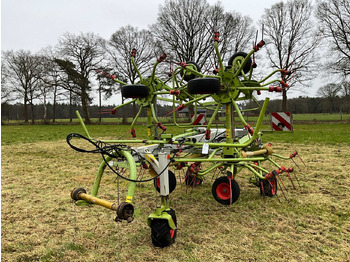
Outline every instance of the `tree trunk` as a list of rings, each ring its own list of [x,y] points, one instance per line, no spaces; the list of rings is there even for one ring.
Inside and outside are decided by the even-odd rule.
[[[102,116],[101,118],[102,114],[102,96],[101,92],[102,94],[101,85],[100,83],[99,88],[99,121],[101,124],[102,120]]]
[[[86,88],[82,88],[81,97],[82,107],[82,111],[85,118],[85,124],[90,124],[91,122],[89,115],[88,108],[87,97]]]
[[[56,107],[57,91],[57,86],[55,86],[54,90],[53,103],[53,107],[52,111],[53,117],[52,122],[55,123],[56,113]]]
[[[28,111],[27,100],[25,96],[24,100],[24,104],[23,107],[24,105],[23,112],[24,122],[27,123],[28,123],[29,119],[28,115]]]
[[[282,92],[282,112],[287,112],[287,92],[288,91],[284,90]]]
[[[70,98],[69,109],[70,123],[72,123],[72,92],[70,89]]]
[[[125,126],[126,122],[125,109],[125,106],[123,106],[122,109],[122,122]],[[124,97],[122,97],[122,104],[124,104]]]
[[[30,104],[31,111],[31,115],[32,121],[31,121],[33,125],[35,124],[34,115],[34,106],[32,101]]]

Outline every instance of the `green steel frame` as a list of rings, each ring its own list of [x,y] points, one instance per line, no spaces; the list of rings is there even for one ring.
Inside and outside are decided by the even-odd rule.
[[[270,87],[274,83],[287,87],[283,79],[267,80],[284,69],[278,69],[259,81],[253,80],[253,65],[246,75],[243,69],[253,55],[264,45],[263,41],[255,46],[245,57],[239,56],[234,59],[231,67],[224,67],[218,46],[218,41],[214,41],[214,47],[219,66],[217,75],[207,75],[200,73],[192,64],[180,63],[171,77],[165,81],[155,76],[157,66],[165,59],[164,55],[155,62],[151,76],[147,78],[143,78],[135,63],[134,57],[135,53],[131,56],[131,61],[139,77],[139,84],[149,87],[149,96],[142,98],[136,98],[114,108],[116,110],[135,101],[140,107],[131,125],[131,131],[135,132],[135,127],[142,110],[147,110],[147,139],[109,140],[103,140],[102,142],[113,144],[131,144],[156,145],[160,148],[164,148],[169,145],[191,148],[200,151],[203,146],[209,146],[211,151],[207,154],[198,156],[190,153],[179,154],[173,157],[173,165],[184,163],[183,167],[189,167],[191,163],[206,163],[204,167],[195,174],[200,179],[217,169],[227,170],[231,173],[233,178],[245,168],[251,172],[250,181],[258,186],[260,180],[266,180],[269,171],[261,166],[266,161],[279,169],[283,168],[271,158],[270,154],[264,154],[254,155],[255,151],[261,149],[261,125],[270,99],[266,98],[261,107],[252,93],[256,91],[282,91],[277,87]],[[205,127],[208,135],[222,107],[225,108],[226,121],[222,125],[226,130],[226,142],[216,142],[206,141],[200,142],[182,139],[198,134],[197,128],[190,123],[180,125],[176,120],[176,111],[193,104],[195,115],[198,107],[213,110],[213,113]],[[173,103],[173,121],[176,126],[183,128],[189,128],[183,134],[175,136],[170,135],[159,138],[152,136],[152,128],[161,128],[165,130],[164,126],[159,122],[154,105],[157,100]],[[187,84],[184,80],[185,74],[192,74],[199,78],[217,78],[221,83],[220,91],[213,94],[194,95],[187,92]],[[138,163],[136,163],[129,149],[114,152],[124,160],[114,164],[129,170],[129,179],[136,180]],[[167,219],[171,228],[176,228],[170,215],[164,211],[169,209],[168,197],[162,197],[161,206],[148,218],[148,225],[153,218]],[[102,177],[108,162],[114,160],[109,155],[100,163],[91,191],[92,197],[97,197]],[[244,119],[242,112],[257,109],[261,110],[254,129]],[[247,131],[247,135],[239,139],[235,138],[235,131],[236,123],[233,117],[234,113],[238,116],[239,122]],[[241,110],[236,102],[250,99],[256,102],[257,108]],[[131,203],[134,197],[136,182],[130,181],[125,202]],[[87,137],[92,139],[79,113],[76,112]],[[253,152],[251,156],[243,157],[242,150]],[[272,156],[282,159],[289,159],[289,157],[284,157],[273,153]],[[76,203],[81,205],[89,203],[85,200],[80,200]],[[127,84],[113,77],[119,84],[125,85]],[[171,82],[171,86],[167,86],[166,82]],[[186,72],[181,77],[180,72]],[[168,95],[173,97],[162,97]],[[208,97],[210,101],[205,101]]]

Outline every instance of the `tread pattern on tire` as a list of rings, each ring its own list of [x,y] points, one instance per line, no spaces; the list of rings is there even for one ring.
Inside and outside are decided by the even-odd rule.
[[[154,246],[159,247],[164,247],[169,246],[174,243],[176,238],[177,228],[174,230],[173,237],[170,235],[171,229],[168,223],[168,220],[162,219],[153,219],[151,225],[151,232],[152,242]],[[166,211],[173,219],[175,226],[177,226],[177,221],[175,211],[172,209],[168,210],[170,211]]]
[[[232,66],[232,64],[235,58],[240,56],[244,58],[244,60],[247,55],[247,53],[243,52],[238,52],[234,54],[233,54],[229,60],[228,62],[228,66]],[[245,74],[249,72],[252,64],[252,61],[250,57],[248,61],[243,68],[243,71]]]
[[[221,84],[219,79],[215,78],[208,77],[206,78],[198,78],[190,80],[187,87],[190,94],[212,94],[218,92],[220,89]]]
[[[148,96],[149,94],[149,89],[147,86],[143,85],[125,85],[121,87],[121,93],[123,97],[128,98],[143,98]]]
[[[224,205],[230,205],[231,203],[230,199],[223,199],[218,196],[217,192],[217,188],[220,184],[225,183],[229,186],[229,179],[227,176],[223,176],[218,178],[214,181],[214,182],[212,186],[212,193],[216,201]],[[235,179],[231,179],[232,200],[232,204],[236,202],[238,200],[240,193],[240,189],[238,184]]]

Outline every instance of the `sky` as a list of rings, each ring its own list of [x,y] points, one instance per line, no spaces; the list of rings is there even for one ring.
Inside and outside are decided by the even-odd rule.
[[[1,0],[1,50],[29,50],[35,53],[48,46],[53,46],[57,44],[60,36],[67,32],[78,34],[82,32],[94,32],[107,40],[117,30],[122,26],[131,25],[143,29],[156,22],[159,5],[164,4],[165,0],[66,0]],[[235,11],[251,17],[254,21],[257,28],[259,28],[258,21],[263,14],[265,9],[280,1],[278,0],[251,0],[247,1],[237,0],[220,0],[226,11]],[[211,4],[215,4],[218,0],[206,0]]]
[[[1,50],[17,50],[22,49],[36,52],[49,45],[54,45],[58,43],[58,38],[66,32],[79,34],[81,32],[94,32],[107,39],[118,29],[129,24],[140,28],[146,28],[150,25],[156,22],[159,5],[164,3],[165,0],[97,0],[1,0]],[[266,9],[279,0],[252,0],[248,1],[226,0],[221,1],[226,11],[237,11],[244,15],[248,15],[257,21]],[[216,0],[209,0],[210,5],[216,3]]]

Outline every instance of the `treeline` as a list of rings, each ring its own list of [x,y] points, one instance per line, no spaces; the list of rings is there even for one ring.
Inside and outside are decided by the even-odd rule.
[[[350,95],[341,97],[339,96],[330,98],[310,97],[303,97],[288,99],[287,104],[287,112],[291,112],[294,114],[320,113],[340,113],[338,112],[346,113],[350,113]],[[281,112],[281,100],[271,100],[268,107],[267,111],[268,113],[273,112]]]
[[[336,97],[331,100],[328,98],[304,97],[289,99],[287,105],[287,111],[296,114],[319,113],[350,113],[350,96],[346,96],[342,97]],[[47,104],[47,115],[45,121],[43,117],[44,108],[42,104],[34,105],[33,111],[30,112],[30,118],[32,118],[31,113],[34,112],[34,119],[38,122],[45,122],[50,123],[59,122],[63,119],[69,120],[76,118],[75,110],[82,112],[82,107],[78,104],[68,105],[70,104],[60,103],[62,104],[57,104],[55,110],[53,110],[53,104]],[[107,119],[102,121],[107,123],[109,118],[118,118],[120,123],[128,123],[128,119],[133,118],[139,109],[138,105],[129,104],[117,110],[115,114],[108,113],[109,110],[113,109],[114,105],[104,106],[100,107],[96,105],[89,106],[89,113],[92,118],[98,118]],[[24,121],[22,113],[23,109],[23,104],[9,104],[3,103],[1,110],[1,117],[3,125],[10,122],[8,121]],[[170,105],[157,105],[157,116],[162,117],[167,116],[174,108]],[[270,100],[267,113],[280,111],[281,100]],[[255,107],[256,105],[252,103],[246,103],[241,105],[242,109]],[[188,118],[188,113],[178,112],[176,113]],[[142,110],[141,117],[146,117],[146,110]],[[257,112],[251,112],[252,115],[257,114]],[[52,115],[54,111],[56,115]]]
[[[43,104],[38,104],[33,106],[33,110],[29,112],[29,117],[37,122],[55,123],[56,122],[70,122],[71,119],[77,118],[75,111],[77,110],[82,114],[82,106],[78,104],[68,105],[70,104],[60,103],[62,104],[56,104],[54,111],[52,104],[46,104],[47,110],[46,119],[44,119],[44,108]],[[89,115],[93,118],[99,118],[103,119],[108,118],[115,118],[120,120],[116,122],[127,123],[129,119],[134,117],[139,109],[138,105],[129,104],[117,110],[113,115],[111,112],[115,105],[101,106],[93,105],[89,106]],[[9,104],[3,103],[1,106],[1,119],[3,124],[9,123],[9,121],[14,121],[24,122],[23,115],[23,104]],[[165,116],[173,110],[172,106],[166,105],[157,105],[156,109],[159,117]],[[146,117],[146,110],[142,110],[140,117]],[[31,116],[33,112],[34,116]]]
[[[262,82],[282,92],[282,100],[276,111],[297,111],[303,108],[303,112],[332,112],[347,111],[348,107],[345,101],[350,93],[350,52],[349,37],[350,9],[348,0],[317,1],[305,0],[293,0],[276,3],[266,8],[259,20],[258,28],[264,25],[263,30],[257,30],[251,17],[242,15],[232,10],[225,10],[223,5],[219,2],[211,4],[206,0],[169,0],[160,5],[155,23],[142,30],[130,25],[115,29],[114,33],[106,39],[99,36],[98,32],[66,33],[59,37],[55,45],[44,47],[39,52],[34,54],[28,50],[2,50],[1,64],[1,100],[3,104],[2,119],[22,119],[26,122],[35,122],[38,118],[48,123],[61,118],[71,118],[75,108],[80,108],[86,123],[90,123],[90,117],[96,117],[94,106],[90,108],[94,97],[99,97],[100,105],[103,97],[107,98],[117,93],[119,87],[128,84],[139,84],[156,87],[162,79],[170,87],[161,86],[156,90],[174,89],[184,85],[180,71],[182,62],[191,63],[203,74],[210,75],[214,72],[220,72],[219,67],[230,67],[237,57],[244,56],[254,46],[255,53],[261,49],[256,57],[252,55],[251,67],[258,69],[250,76],[254,79],[266,76]],[[324,72],[336,79],[334,83],[329,83],[319,87],[318,94],[323,100],[306,101],[303,105],[287,100],[287,91],[301,86],[321,76],[319,72]],[[163,61],[166,55],[165,61],[156,68],[152,84],[147,79],[153,66]],[[318,48],[322,48],[328,52],[320,60]],[[269,75],[273,70],[276,74],[274,81],[270,82]],[[217,45],[217,51],[214,51],[214,41]],[[126,113],[135,112],[135,108]],[[168,76],[173,76],[169,82]],[[15,103],[23,104],[10,106]],[[81,107],[75,106],[78,102]],[[265,40],[257,42],[260,38]]]

